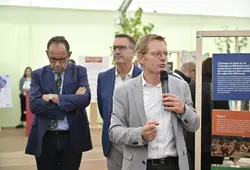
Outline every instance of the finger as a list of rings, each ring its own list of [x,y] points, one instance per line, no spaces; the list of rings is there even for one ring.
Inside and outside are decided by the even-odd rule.
[[[148,137],[151,141],[155,139],[156,138],[156,134],[151,134],[153,135],[149,135]]]
[[[159,123],[157,121],[153,120],[148,122],[147,121],[147,125],[156,124],[154,125],[159,125]]]
[[[144,132],[146,136],[152,135],[152,134],[156,133],[156,128],[152,129],[145,129]]]
[[[80,91],[75,94],[85,94],[85,91]]]
[[[167,109],[165,110],[175,112],[179,109],[176,107],[166,107],[168,106],[164,107],[164,109]]]
[[[177,97],[179,97],[174,94],[170,93],[163,93],[162,96],[165,97],[175,97],[173,98]]]
[[[175,97],[169,96],[170,97],[165,97],[161,100],[166,101],[179,101],[179,99]]]
[[[153,135],[157,133],[157,128],[155,128],[149,131],[149,135]]]
[[[85,94],[82,92],[77,92],[79,93],[75,93],[78,94]]]
[[[87,90],[85,89],[80,89],[77,91],[81,92],[85,92]]]
[[[162,104],[167,107],[176,107],[178,104],[179,103],[173,102],[163,102]]]
[[[151,130],[156,128],[156,125],[154,124],[149,124],[151,125],[147,125],[145,130],[149,132],[150,130],[151,132]]]

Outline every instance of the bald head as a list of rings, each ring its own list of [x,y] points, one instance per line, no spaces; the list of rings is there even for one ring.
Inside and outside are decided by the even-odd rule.
[[[188,62],[186,62],[182,64],[180,71],[188,77],[192,79],[193,80],[195,80],[195,72],[196,66],[194,62],[190,61]]]

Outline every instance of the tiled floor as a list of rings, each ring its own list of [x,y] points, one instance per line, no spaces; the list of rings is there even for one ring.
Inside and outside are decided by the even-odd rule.
[[[33,156],[25,155],[24,153],[24,149],[26,145],[27,139],[24,134],[25,134],[24,129],[3,129],[0,133],[0,170],[35,170],[36,168],[35,162]],[[102,153],[101,142],[101,129],[93,129],[91,130],[92,134],[92,140],[94,148],[94,149],[90,151],[83,154],[83,156],[80,170],[105,170],[106,168],[106,163],[105,158]]]
[[[26,145],[27,139],[24,135],[25,134],[24,129],[3,129],[0,133],[0,170],[35,170],[36,168],[35,162],[33,156],[25,155],[24,153],[24,149]],[[106,170],[106,161],[102,153],[101,142],[101,129],[92,129],[91,132],[94,149],[90,151],[83,154],[83,156],[80,170]],[[245,166],[250,164],[250,159],[241,159],[238,165]],[[224,165],[233,165],[233,162],[225,158]]]

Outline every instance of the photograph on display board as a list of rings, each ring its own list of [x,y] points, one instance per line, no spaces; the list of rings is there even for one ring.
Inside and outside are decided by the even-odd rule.
[[[214,109],[212,112],[212,133],[211,152],[211,156],[224,157],[224,164],[229,165],[233,165],[235,160],[239,166],[245,166],[250,168],[250,130],[249,132],[250,126],[250,111],[240,111],[222,110],[218,110]]]
[[[229,157],[235,157],[246,158],[250,158],[250,137],[244,137],[226,136],[219,136],[213,135],[212,140],[212,144],[211,148],[212,156]]]

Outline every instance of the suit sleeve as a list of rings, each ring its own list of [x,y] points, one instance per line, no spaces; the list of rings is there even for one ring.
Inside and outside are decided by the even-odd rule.
[[[64,110],[80,109],[84,109],[90,104],[91,96],[88,80],[87,73],[87,71],[85,67],[77,66],[78,78],[78,87],[84,87],[87,89],[84,95],[80,94],[65,94],[59,95],[59,107]]]
[[[180,116],[179,114],[178,116],[181,120],[185,129],[190,132],[194,132],[198,130],[200,126],[200,119],[199,115],[198,115],[193,107],[193,102],[192,102],[190,89],[187,83],[183,83],[185,84],[185,96],[184,94],[185,100],[185,113],[182,115]]]
[[[101,86],[102,88],[101,81],[101,74],[98,75],[97,84],[97,99],[98,105],[99,113],[103,120],[103,112],[102,107],[103,109],[103,104],[101,98]]]
[[[42,94],[43,96],[42,89],[40,83],[40,77],[37,71],[36,72],[32,72],[32,78],[30,92],[30,109],[33,114],[38,115],[42,117],[45,117],[49,119],[60,120],[62,120],[64,116],[63,111],[61,111],[57,104],[46,102],[42,99]]]
[[[123,88],[123,92],[120,88],[117,88],[114,93],[113,102],[113,112],[111,116],[111,125],[110,123],[109,133],[110,141],[117,144],[124,144],[130,146],[145,146],[143,145],[142,134],[142,127],[128,127],[125,114],[126,110],[124,105],[125,95],[123,95],[125,90]]]

